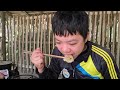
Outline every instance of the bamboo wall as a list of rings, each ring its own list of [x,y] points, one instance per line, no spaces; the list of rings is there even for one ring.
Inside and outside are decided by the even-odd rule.
[[[54,38],[52,34],[51,21],[51,19],[54,14],[55,13],[50,13],[48,14],[42,14],[34,16],[17,16],[9,17],[11,16],[6,16],[6,33],[7,31],[6,38],[6,43],[7,41],[6,48],[7,49],[6,52],[7,60],[10,60],[18,65],[21,73],[33,73],[35,72],[35,68],[31,62],[30,61],[30,54],[24,53],[22,52],[27,51],[33,51],[35,48],[40,47],[44,53],[48,53],[49,54],[51,53],[53,48],[54,48]],[[116,60],[118,67],[120,67],[120,31],[119,29],[120,25],[119,20],[120,22],[120,11],[101,11],[97,12],[87,12],[89,15],[89,29],[91,33],[91,35],[90,40],[103,46],[110,49]],[[45,57],[46,66],[49,65],[50,61],[50,57]]]
[[[30,54],[26,53],[23,52],[28,51],[32,51],[37,48],[40,47],[44,53],[46,53],[50,54],[52,49],[54,48],[54,43],[51,27],[51,18],[53,15],[53,13],[49,14],[44,14],[36,16],[29,16],[31,17],[25,16],[19,16],[7,17],[7,21],[6,24],[8,41],[7,48],[8,46],[7,50],[8,54],[7,55],[8,60],[13,60],[11,61],[16,63],[20,68],[20,72],[25,73],[31,72],[31,73],[35,71],[35,67],[33,65],[30,61]],[[45,57],[46,67],[50,62],[50,57]]]

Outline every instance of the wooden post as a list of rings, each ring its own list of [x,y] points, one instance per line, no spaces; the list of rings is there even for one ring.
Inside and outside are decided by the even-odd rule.
[[[2,28],[2,50],[3,60],[6,60],[6,38],[5,34],[6,36],[5,27],[5,12],[3,11],[1,12],[1,16]]]

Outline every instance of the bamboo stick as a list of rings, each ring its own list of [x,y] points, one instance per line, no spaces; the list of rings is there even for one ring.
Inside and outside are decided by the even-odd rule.
[[[38,31],[37,36],[37,48],[40,47],[39,45],[40,41],[39,43],[40,39],[39,36],[40,38],[40,24],[41,20],[39,19],[42,17],[38,16],[37,15],[37,20],[38,22],[36,26],[37,28],[37,33]]]
[[[106,44],[107,48],[109,48],[109,44],[110,40],[109,36],[110,34],[110,17],[111,11],[107,11],[108,18],[107,16],[108,19],[107,24],[108,25],[107,30],[107,42],[106,40],[107,44],[107,46]]]
[[[11,46],[10,40],[11,42],[10,35],[11,35],[10,32],[10,23],[11,25],[10,21],[10,17],[7,18],[7,22],[8,26],[7,24],[8,30],[7,28],[8,34],[8,60],[11,60],[11,48],[10,50]]]
[[[99,39],[97,39],[99,46],[101,43],[101,36],[102,30],[101,32],[102,28],[102,11],[100,11],[99,14],[99,24],[98,29],[99,33],[97,38]]]
[[[18,42],[18,58],[17,62],[16,62],[19,67],[19,63],[21,62],[21,57],[20,52],[21,54],[20,49],[21,51],[20,42],[20,30],[21,32],[20,28],[21,30],[20,26],[21,24],[20,19],[22,18],[18,17],[17,18],[17,25],[18,29],[17,27],[18,33],[18,40],[17,38]]]
[[[89,28],[90,32],[89,41],[91,41],[91,37],[92,27],[92,14],[94,13],[90,12],[89,13],[89,26],[90,24]]]
[[[17,49],[16,45],[17,47],[16,42],[17,41],[16,38],[17,34],[16,23],[16,16],[13,16],[13,20],[12,18],[13,22],[11,23],[11,27],[12,31],[11,29],[12,33],[11,36],[12,34],[12,40],[11,38],[12,44],[11,43],[12,47],[12,58],[15,58],[11,60],[16,64],[17,57],[16,54],[16,47]],[[13,37],[14,34],[14,39]],[[12,23],[13,23],[13,24],[12,25]]]
[[[105,23],[106,18],[105,17],[106,11],[103,11],[103,19],[102,24],[103,22],[102,30],[102,34],[101,32],[102,36],[102,38],[101,36],[102,40],[101,45],[104,46],[105,46],[105,27],[106,21]]]
[[[10,25],[9,29],[11,33],[10,34],[10,38],[11,48],[10,52],[11,50],[10,54],[11,52],[11,58],[13,62],[15,61],[13,53],[13,43],[14,39],[13,41],[13,36],[14,32],[13,34],[14,30],[14,25],[12,30],[12,21],[11,17],[9,18],[10,22],[9,20]],[[13,26],[14,24],[14,16],[13,18]]]
[[[117,40],[118,44],[117,49],[117,54],[116,58],[118,58],[116,60],[118,68],[120,69],[120,23],[118,25],[118,42]],[[119,23],[120,21],[120,11],[118,11],[119,15],[118,17],[119,17],[118,21],[119,19]]]
[[[22,57],[21,52],[22,48],[21,45],[22,39],[21,41],[22,36],[21,38],[22,30],[22,17],[20,15],[19,21],[20,19],[19,24],[20,22],[19,31],[19,54],[20,62],[19,60],[20,65],[19,63],[20,68],[20,72],[22,72],[22,59],[21,55]]]
[[[22,27],[21,25],[22,31],[22,40],[21,47],[22,45],[22,50],[24,50],[24,42],[25,44],[24,39],[25,35],[24,34],[25,32],[24,27],[25,29],[25,25],[24,22],[25,24],[24,18],[26,17],[22,16]],[[24,63],[24,54],[22,52],[22,59],[21,64],[22,62],[21,69],[21,73],[24,73],[24,67],[23,69]]]
[[[112,45],[111,51],[113,55],[114,57],[115,55],[115,44],[116,38],[115,40],[116,34],[115,36],[116,32],[115,34],[116,26],[116,11],[113,11],[113,18],[114,16],[113,21],[113,25],[112,38],[113,36],[112,41],[113,42]]]
[[[28,38],[29,26],[29,17],[27,15],[25,18],[26,22],[25,25],[26,25],[25,29],[26,27],[25,32],[26,32],[25,35],[26,35],[25,40],[25,44],[26,42],[25,46],[25,50],[28,50]],[[26,61],[26,66],[25,64],[26,68],[25,66],[26,70],[27,74],[29,71],[29,64],[28,55],[25,55]]]
[[[29,47],[29,51],[31,51],[32,47],[32,39],[33,35],[32,30],[32,24],[33,20],[32,22],[32,16],[30,16],[29,19],[29,41],[28,39]],[[34,69],[33,66],[32,62],[30,62],[31,71],[32,73]]]
[[[49,14],[48,17],[48,26],[47,24],[48,28],[48,52],[50,55],[51,51],[50,53],[51,49],[50,51],[51,41],[51,14]],[[49,56],[49,61],[48,66],[50,63],[50,58]]]
[[[26,48],[25,47],[26,42],[25,41],[25,34],[26,36],[25,32],[25,28],[26,30],[25,25],[25,16],[23,16],[23,42],[22,40],[23,44],[22,42],[23,46],[22,49]],[[23,54],[23,73],[25,73],[25,66],[26,68],[25,62],[25,58]]]
[[[97,20],[97,16],[98,12],[95,12],[94,15],[94,19],[95,17],[94,21],[93,34],[93,41],[95,44],[96,40],[96,35],[97,25],[96,24]]]

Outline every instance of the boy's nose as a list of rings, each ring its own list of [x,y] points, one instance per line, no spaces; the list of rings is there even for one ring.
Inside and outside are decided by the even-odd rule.
[[[63,46],[62,48],[62,52],[66,54],[69,53],[70,53],[70,48],[67,46]]]

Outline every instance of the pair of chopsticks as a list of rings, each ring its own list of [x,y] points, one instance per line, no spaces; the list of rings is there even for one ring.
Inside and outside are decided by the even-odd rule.
[[[49,54],[42,54],[45,56],[57,58],[61,58],[64,59],[66,57],[60,56]],[[23,53],[31,54],[33,52],[29,51],[24,51]]]

